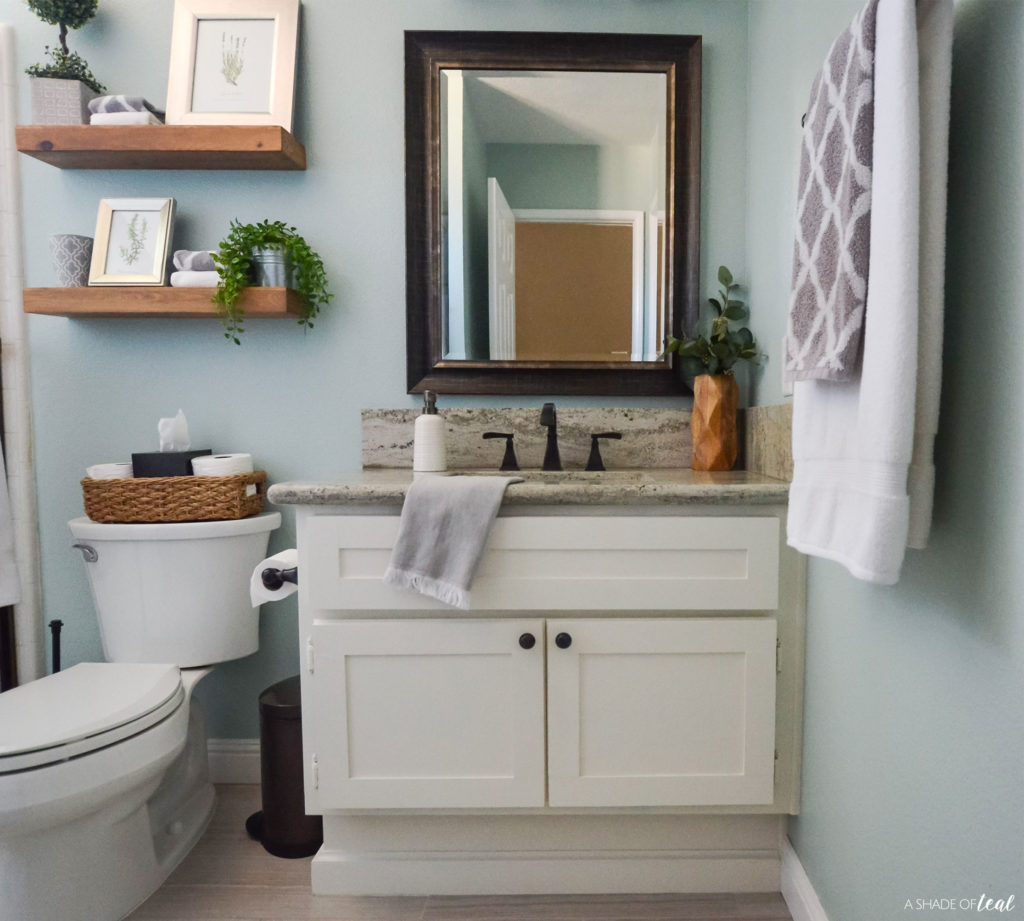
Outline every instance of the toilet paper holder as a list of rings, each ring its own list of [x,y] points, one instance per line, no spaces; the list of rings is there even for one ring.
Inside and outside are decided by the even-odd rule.
[[[281,569],[280,568],[268,567],[261,572],[261,578],[263,585],[267,590],[274,591],[279,590],[286,582],[298,585],[298,566],[294,567]]]

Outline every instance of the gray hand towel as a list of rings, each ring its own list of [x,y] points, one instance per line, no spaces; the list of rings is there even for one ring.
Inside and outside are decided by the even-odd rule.
[[[178,250],[173,253],[172,261],[175,270],[202,271],[216,271],[217,267],[212,256],[212,251],[206,250],[200,251]]]
[[[132,96],[124,94],[109,94],[93,98],[88,104],[90,113],[137,112],[150,111],[162,121],[165,113],[157,109],[141,96]]]
[[[878,0],[871,0],[834,42],[825,63],[814,82],[803,135],[791,295],[784,359],[784,375],[787,381],[811,380],[848,381],[856,375],[860,366],[870,264],[874,113],[874,59]]]
[[[490,531],[508,484],[522,481],[520,477],[476,476],[425,476],[414,480],[405,497],[398,536],[392,554],[390,565],[384,576],[384,583],[418,592],[464,610],[469,607],[468,593]]]

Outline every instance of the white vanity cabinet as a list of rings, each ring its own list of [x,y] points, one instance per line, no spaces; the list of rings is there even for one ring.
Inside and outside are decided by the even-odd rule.
[[[776,888],[782,816],[798,809],[803,657],[803,562],[783,541],[784,506],[767,502],[610,507],[504,506],[491,532],[466,612],[381,582],[397,533],[401,505],[325,503],[296,503],[300,576],[299,597],[306,811],[324,814],[325,844],[313,862],[313,891],[339,894],[760,890]]]

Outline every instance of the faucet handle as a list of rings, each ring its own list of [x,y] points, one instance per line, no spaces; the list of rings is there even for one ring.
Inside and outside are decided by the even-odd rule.
[[[505,453],[500,468],[501,471],[517,471],[520,469],[515,455],[513,443],[514,433],[490,432],[485,432],[482,437],[485,439],[506,438]]]
[[[587,471],[603,471],[606,469],[601,458],[599,444],[599,439],[613,439],[617,440],[622,438],[622,434],[618,432],[591,433],[591,451],[585,469]]]

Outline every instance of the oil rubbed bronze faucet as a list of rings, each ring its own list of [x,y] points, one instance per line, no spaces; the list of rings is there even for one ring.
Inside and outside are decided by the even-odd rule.
[[[563,469],[560,458],[557,440],[556,412],[554,403],[550,402],[544,404],[541,411],[540,424],[548,428],[546,449],[542,467],[543,471],[559,471]]]

